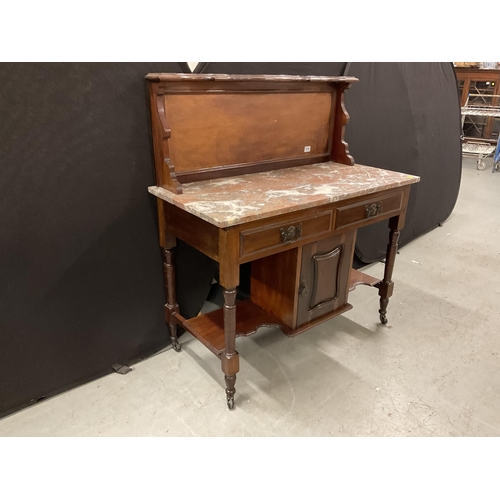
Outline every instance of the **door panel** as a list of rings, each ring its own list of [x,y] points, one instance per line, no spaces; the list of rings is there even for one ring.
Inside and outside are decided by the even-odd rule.
[[[313,270],[313,286],[309,308],[311,310],[322,304],[335,300],[338,296],[340,272],[339,272],[344,245],[340,244],[332,250],[326,253],[318,253],[312,257]]]
[[[347,303],[349,275],[356,231],[349,232],[303,246],[298,298],[297,326],[300,326],[335,310]]]

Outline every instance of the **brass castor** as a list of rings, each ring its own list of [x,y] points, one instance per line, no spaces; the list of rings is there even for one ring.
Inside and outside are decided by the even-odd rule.
[[[234,397],[227,397],[227,406],[229,410],[233,410],[234,408]]]
[[[380,322],[384,325],[386,325],[388,322],[387,316],[384,314],[380,314]]]
[[[173,348],[176,352],[181,352],[182,349],[180,344],[177,342],[172,342]]]

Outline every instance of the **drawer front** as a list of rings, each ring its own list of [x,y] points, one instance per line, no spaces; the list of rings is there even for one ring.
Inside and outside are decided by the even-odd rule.
[[[250,255],[276,248],[285,247],[298,241],[304,240],[323,235],[331,231],[332,223],[332,210],[327,210],[305,217],[290,218],[281,222],[243,231],[241,233],[240,255],[241,257]]]
[[[337,229],[350,226],[361,222],[382,219],[393,213],[396,213],[401,210],[401,206],[403,193],[400,192],[387,196],[382,195],[378,197],[374,197],[363,202],[356,203],[337,208],[335,229]]]

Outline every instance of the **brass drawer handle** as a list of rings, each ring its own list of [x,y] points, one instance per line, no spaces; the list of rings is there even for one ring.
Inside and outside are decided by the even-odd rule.
[[[366,205],[365,208],[365,212],[366,218],[370,218],[375,217],[381,214],[382,210],[381,203],[379,202],[377,203],[373,203],[370,205]]]
[[[291,226],[287,229],[283,228],[280,228],[280,238],[281,242],[286,243],[291,243],[298,240],[302,237],[302,222],[296,226]]]

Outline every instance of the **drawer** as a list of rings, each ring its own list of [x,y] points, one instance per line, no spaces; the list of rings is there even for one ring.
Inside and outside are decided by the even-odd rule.
[[[362,202],[350,204],[337,208],[335,228],[338,229],[360,223],[364,221],[382,219],[386,218],[390,214],[395,214],[401,210],[401,206],[403,193],[399,192],[391,195],[383,195],[371,198]]]
[[[304,217],[289,218],[281,222],[261,226],[257,228],[242,231],[240,238],[240,257],[246,256],[276,248],[283,247],[299,241],[317,237],[330,232],[332,227],[332,209]]]

